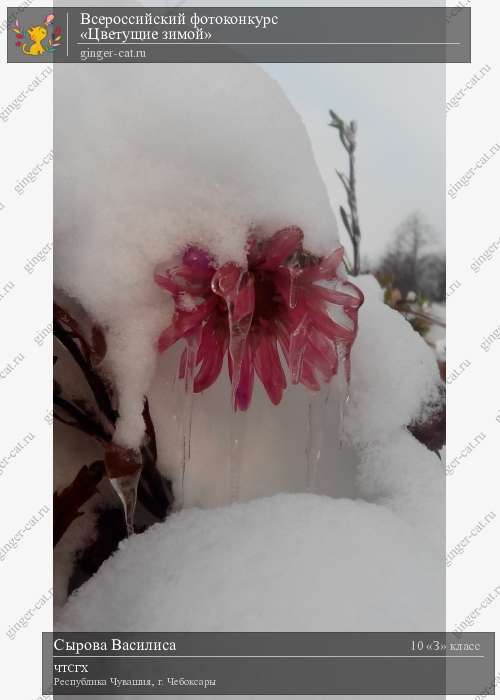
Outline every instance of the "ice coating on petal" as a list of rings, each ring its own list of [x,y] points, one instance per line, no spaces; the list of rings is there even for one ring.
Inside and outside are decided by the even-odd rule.
[[[190,334],[208,318],[215,305],[214,299],[209,298],[197,306],[192,311],[178,310],[175,312],[173,322],[161,335],[158,342],[158,347],[160,352],[165,350],[180,339]]]
[[[220,327],[214,314],[208,320],[203,329],[198,354],[197,360],[199,367],[194,383],[194,392],[198,393],[210,387],[217,379],[222,369],[225,354],[227,350],[228,342],[226,327]]]
[[[348,382],[350,371],[350,351],[357,334],[357,314],[364,297],[356,286],[346,279],[343,270],[343,248],[337,248],[323,257],[314,256],[303,248],[303,231],[298,227],[288,226],[266,239],[256,231],[249,236],[246,247],[247,268],[230,261],[218,267],[209,253],[193,246],[184,251],[181,261],[155,277],[157,283],[173,297],[176,308],[172,322],[160,337],[158,346],[161,352],[182,338],[187,339],[197,331],[200,339],[195,362],[194,393],[203,391],[213,384],[221,372],[226,352],[232,388],[232,404],[235,410],[245,411],[250,404],[255,372],[272,403],[277,406],[281,401],[287,382],[284,365],[288,368],[291,384],[299,384],[316,392],[342,370]],[[182,358],[180,376],[185,377],[186,356]]]
[[[272,403],[277,406],[280,402],[286,385],[286,379],[279,356],[277,345],[277,339],[269,335],[263,335],[260,339],[255,355],[254,363],[256,372],[264,387]]]
[[[304,357],[306,352],[307,342],[308,327],[309,320],[305,312],[298,320],[290,334],[288,363],[291,373],[291,379],[293,384],[297,384],[301,382]]]
[[[263,260],[259,266],[261,269],[270,270],[275,270],[279,267],[302,246],[303,236],[302,230],[297,227],[288,227],[277,232],[263,244]]]
[[[214,276],[212,283],[212,289],[214,293],[222,297],[226,303],[227,307],[229,330],[229,348],[232,369],[231,376],[233,395],[233,402],[235,406],[245,405],[244,411],[248,407],[250,399],[238,401],[239,392],[244,398],[246,395],[245,387],[240,388],[240,383],[245,380],[244,370],[248,373],[248,368],[243,366],[244,362],[251,363],[249,358],[250,348],[247,339],[251,326],[255,304],[254,279],[250,274],[232,263],[227,263]],[[253,367],[252,369],[252,387],[253,385]]]
[[[254,376],[254,368],[253,353],[251,343],[246,343],[243,350],[243,354],[239,368],[238,383],[232,385],[236,387],[234,391],[234,406],[235,410],[246,411],[250,404],[253,392]],[[232,377],[234,377],[234,365],[232,371]]]
[[[193,272],[199,276],[206,276],[210,279],[215,269],[214,262],[211,256],[206,251],[194,246],[190,246],[185,252],[183,256],[183,262],[185,266],[193,270]]]

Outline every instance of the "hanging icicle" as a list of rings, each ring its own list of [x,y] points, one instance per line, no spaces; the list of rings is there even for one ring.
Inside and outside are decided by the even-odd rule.
[[[107,474],[111,484],[118,495],[123,506],[127,535],[129,536],[134,533],[134,521],[137,498],[137,491],[142,468],[142,462],[140,453],[136,450],[125,448],[115,443],[111,443],[106,449],[105,454],[105,465]]]
[[[328,429],[329,403],[331,390],[331,386],[328,385],[319,392],[311,395],[307,409],[306,464],[306,491],[313,493],[317,491],[318,471],[326,434]]]

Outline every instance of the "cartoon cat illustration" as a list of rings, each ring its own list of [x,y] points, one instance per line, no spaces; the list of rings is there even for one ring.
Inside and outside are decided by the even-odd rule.
[[[16,45],[23,54],[29,56],[39,56],[47,53],[52,53],[60,46],[62,38],[61,27],[56,26],[52,34],[51,38],[49,38],[49,27],[53,22],[55,18],[55,14],[48,14],[44,19],[42,24],[33,26],[27,30],[26,35],[21,27],[18,18],[16,21],[12,30],[15,34],[17,40]],[[32,43],[31,44],[21,42],[24,39],[29,39]]]
[[[27,48],[27,44],[26,43],[22,45],[22,50],[25,55],[35,56],[45,54],[46,48],[41,44],[46,38],[48,34],[48,31],[46,27],[39,25],[26,30],[33,44]]]

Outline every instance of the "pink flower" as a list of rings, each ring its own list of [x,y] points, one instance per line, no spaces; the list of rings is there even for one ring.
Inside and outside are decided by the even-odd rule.
[[[246,269],[230,262],[218,267],[210,255],[199,248],[191,247],[186,250],[179,264],[156,276],[156,282],[173,296],[175,309],[171,324],[160,336],[158,346],[161,353],[183,338],[187,345],[181,360],[180,376],[185,377],[190,372],[194,373],[194,392],[201,392],[213,384],[221,372],[225,356],[228,351],[228,367],[233,389],[234,409],[246,410],[251,401],[255,373],[259,377],[272,403],[279,404],[287,384],[281,357],[288,366],[291,384],[301,384],[313,391],[319,390],[321,382],[328,383],[337,373],[342,363],[348,381],[350,372],[350,351],[357,332],[357,312],[363,301],[362,292],[353,284],[345,280],[339,271],[342,266],[343,247],[323,257],[315,257],[302,248],[303,234],[298,227],[287,227],[266,240],[253,235],[248,239]]]

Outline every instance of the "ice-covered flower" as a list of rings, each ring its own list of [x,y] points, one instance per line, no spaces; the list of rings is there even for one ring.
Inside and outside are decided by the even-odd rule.
[[[228,355],[228,367],[233,389],[234,409],[246,410],[251,402],[255,372],[261,381],[272,403],[279,404],[287,384],[283,361],[288,366],[291,383],[303,385],[313,391],[319,390],[321,382],[329,383],[343,365],[348,380],[350,351],[357,332],[357,312],[363,301],[363,293],[342,274],[343,249],[340,247],[324,257],[314,256],[303,248],[303,233],[298,227],[288,227],[267,238],[251,235],[247,244],[247,268],[231,262],[218,266],[209,253],[196,247],[188,247],[179,263],[156,275],[156,282],[173,296],[175,307],[172,322],[159,338],[158,349],[163,352],[182,338],[187,343],[180,364],[180,377],[192,375],[194,392],[201,392],[213,384],[221,372],[226,351]]]

